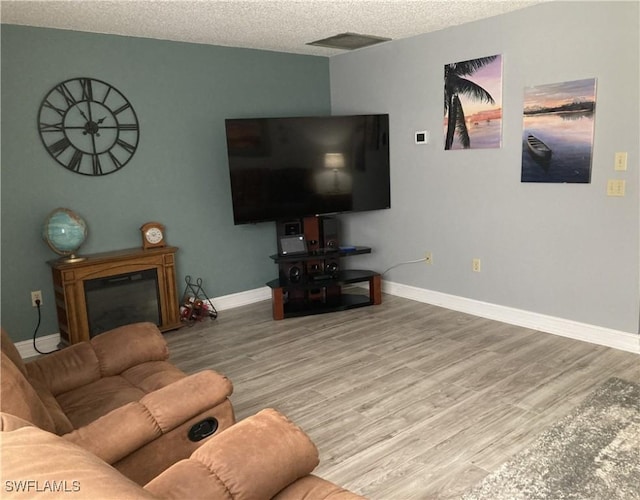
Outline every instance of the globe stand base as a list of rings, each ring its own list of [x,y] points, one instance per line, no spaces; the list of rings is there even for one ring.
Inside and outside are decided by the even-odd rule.
[[[69,263],[73,263],[80,262],[86,260],[86,257],[77,256],[73,254],[59,258],[59,262]]]

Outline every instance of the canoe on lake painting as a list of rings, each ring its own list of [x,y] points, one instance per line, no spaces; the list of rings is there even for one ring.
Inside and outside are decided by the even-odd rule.
[[[552,154],[552,150],[542,141],[530,133],[527,137],[527,143],[528,149],[531,155],[536,159],[541,161],[548,162],[551,158]]]

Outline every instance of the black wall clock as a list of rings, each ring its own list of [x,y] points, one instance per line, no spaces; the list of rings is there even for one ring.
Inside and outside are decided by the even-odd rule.
[[[59,83],[46,95],[40,107],[38,119],[40,136],[45,147],[49,153],[58,163],[72,172],[92,176],[100,176],[118,171],[128,163],[137,149],[139,138],[139,125],[135,111],[123,94],[110,84],[93,78],[74,78]]]

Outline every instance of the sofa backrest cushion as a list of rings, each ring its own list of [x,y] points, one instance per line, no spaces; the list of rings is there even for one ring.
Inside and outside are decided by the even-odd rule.
[[[138,323],[116,328],[107,334],[94,336],[89,342],[81,342],[26,363],[26,369],[29,379],[36,379],[48,387],[55,398],[62,394],[87,385],[105,377],[109,377],[121,374],[122,372],[139,364],[154,361],[163,361],[168,359],[169,353],[167,345],[157,326],[152,323]]]
[[[27,373],[30,380],[36,379],[48,388],[54,396],[94,382],[100,378],[100,372],[98,360],[93,348],[89,343],[82,342],[39,358],[26,364]]]
[[[4,328],[0,328],[1,331],[0,344],[1,349],[14,364],[22,373],[26,375],[26,371],[25,366],[21,357],[18,351],[13,342]]]
[[[154,323],[136,323],[110,330],[109,335],[97,335],[89,341],[98,359],[100,371],[102,377],[117,375],[129,368],[144,362],[153,361],[163,361],[169,359],[169,351],[163,336]]]
[[[53,420],[47,409],[35,390],[24,375],[4,352],[2,352],[0,363],[0,408],[2,411],[26,420],[36,426],[48,431],[55,432],[55,425]]]
[[[155,497],[145,490],[91,453],[60,437],[33,427],[25,427],[17,428],[9,416],[1,415],[2,428],[16,429],[0,432],[2,469],[1,474],[3,493],[10,497],[47,499],[52,498],[73,498],[73,493],[83,498],[151,499]]]

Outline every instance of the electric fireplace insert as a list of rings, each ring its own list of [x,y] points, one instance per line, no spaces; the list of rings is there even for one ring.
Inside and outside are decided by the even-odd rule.
[[[84,286],[90,337],[123,325],[138,322],[152,322],[157,325],[161,325],[160,301],[158,285],[158,277],[156,268],[146,270],[84,281]]]

